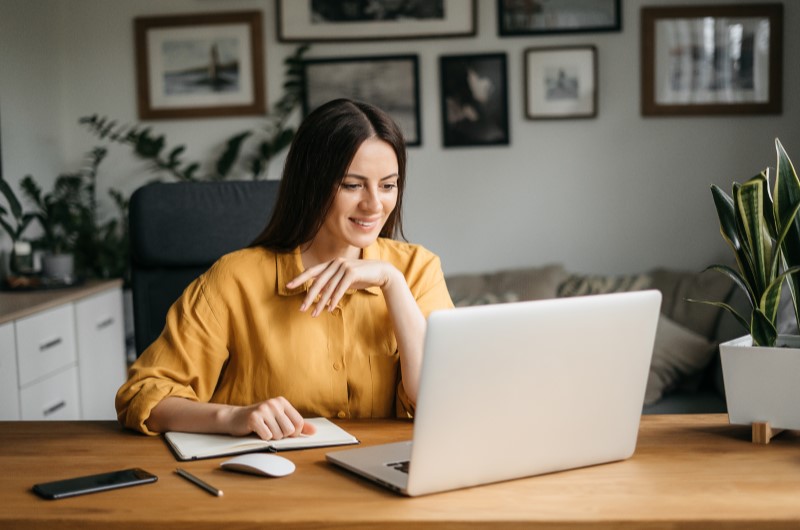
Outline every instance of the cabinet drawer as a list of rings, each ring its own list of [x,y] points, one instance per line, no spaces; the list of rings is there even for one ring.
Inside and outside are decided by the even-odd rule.
[[[121,291],[117,289],[79,301],[75,305],[82,419],[88,420],[117,419],[114,403],[116,392],[126,379],[125,341]]]
[[[22,420],[80,420],[80,407],[78,393],[78,380],[77,367],[74,365],[49,377],[23,388],[20,393]]]
[[[63,306],[43,312],[33,316],[18,320],[15,324],[17,340],[17,356],[19,372],[19,386],[23,387],[28,384],[60,369],[76,362],[74,311],[72,304],[68,304]]]
[[[15,420],[20,420],[18,389],[15,336],[13,323],[10,322],[5,324],[0,325],[0,421]]]

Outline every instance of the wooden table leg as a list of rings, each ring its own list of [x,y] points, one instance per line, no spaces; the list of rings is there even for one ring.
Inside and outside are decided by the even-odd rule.
[[[754,422],[752,425],[752,442],[759,444],[769,444],[772,438],[784,430],[782,429],[773,429],[768,422]]]

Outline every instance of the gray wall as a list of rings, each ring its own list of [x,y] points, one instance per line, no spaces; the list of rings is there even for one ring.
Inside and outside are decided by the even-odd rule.
[[[800,25],[800,2],[784,2],[783,113],[779,116],[643,118],[639,110],[640,8],[645,5],[686,4],[686,0],[623,0],[623,31],[618,33],[498,38],[494,0],[478,0],[478,34],[475,38],[324,44],[313,45],[309,57],[332,57],[371,54],[419,54],[420,62],[423,146],[410,149],[409,182],[405,203],[406,236],[440,254],[446,273],[489,270],[562,262],[572,271],[606,273],[637,272],[661,265],[695,270],[728,257],[719,234],[708,185],[715,183],[729,190],[732,180],[742,180],[775,163],[773,140],[777,136],[800,165],[800,102],[796,95],[800,79],[800,35],[791,29]],[[14,183],[30,172],[42,180],[52,179],[57,172],[77,167],[84,152],[99,142],[77,124],[78,117],[98,112],[132,124],[137,120],[132,20],[137,15],[256,9],[264,10],[268,101],[275,101],[280,95],[282,60],[295,46],[276,42],[274,0],[1,0],[0,9],[0,106],[4,175]],[[441,54],[499,52],[507,53],[511,146],[444,150],[441,139],[438,58]],[[595,44],[599,52],[599,117],[589,120],[529,121],[524,118],[522,54],[525,47]],[[207,161],[229,135],[259,124],[258,119],[230,119],[159,121],[149,124],[172,144],[187,143],[189,156]],[[151,177],[125,147],[113,146],[100,174],[102,188],[113,186],[129,193]],[[271,168],[272,179],[279,175],[280,161]],[[703,4],[744,2],[704,0]]]

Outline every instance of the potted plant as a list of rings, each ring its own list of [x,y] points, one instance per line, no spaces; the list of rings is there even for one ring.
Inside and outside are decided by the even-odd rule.
[[[36,217],[32,214],[23,212],[22,205],[8,182],[0,177],[0,191],[5,198],[8,206],[7,208],[0,204],[0,224],[11,239],[12,247],[9,265],[9,272],[14,276],[34,273],[32,248],[30,242],[24,239],[22,235],[30,224]]]
[[[40,187],[30,175],[25,177],[21,183],[22,190],[35,206],[35,210],[31,214],[41,223],[44,234],[33,242],[45,252],[42,258],[42,276],[49,280],[66,284],[75,282],[75,259],[74,254],[77,242],[82,230],[88,223],[89,210],[86,206],[88,202],[84,196],[85,192],[80,174],[66,174],[58,177],[51,192],[43,193]]]
[[[728,310],[749,334],[720,345],[720,349],[729,421],[735,424],[750,424],[780,429],[800,429],[800,387],[796,378],[800,371],[800,335],[778,335],[777,328],[778,308],[783,286],[789,287],[794,308],[795,322],[800,323],[798,300],[800,293],[800,218],[800,180],[780,141],[776,138],[777,166],[774,171],[770,168],[742,184],[734,183],[732,198],[715,185],[711,188],[720,224],[721,234],[733,251],[737,268],[714,264],[708,268],[726,274],[744,293],[749,303],[750,314],[743,314],[726,303],[703,301]],[[774,179],[774,187],[770,195],[769,182]]]

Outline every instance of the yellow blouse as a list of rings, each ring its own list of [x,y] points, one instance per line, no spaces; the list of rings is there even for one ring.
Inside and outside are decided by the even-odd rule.
[[[299,251],[279,255],[263,248],[247,248],[224,256],[189,286],[169,310],[163,332],[130,368],[128,381],[117,391],[116,404],[119,420],[124,426],[151,434],[145,424],[153,408],[165,397],[176,396],[198,401],[247,406],[282,394],[305,416],[356,418],[404,416],[414,413],[400,381],[399,354],[382,291],[378,287],[348,291],[331,314],[324,310],[316,319],[298,309],[311,282],[289,291],[285,284],[304,271]],[[437,256],[420,246],[381,238],[363,250],[362,258],[384,260],[396,266],[404,275],[412,293],[426,318],[432,310],[453,307]]]

